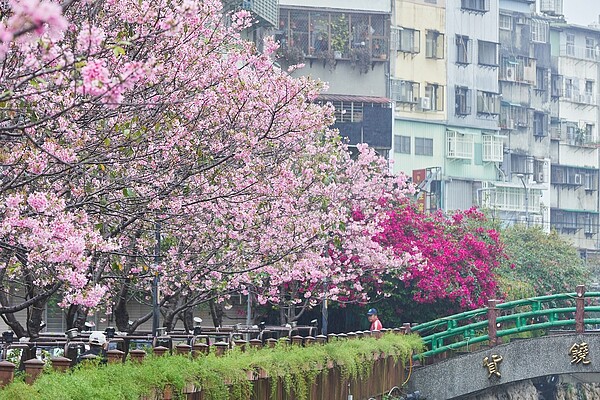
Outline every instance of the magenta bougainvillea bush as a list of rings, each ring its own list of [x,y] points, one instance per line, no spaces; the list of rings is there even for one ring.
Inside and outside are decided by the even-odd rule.
[[[475,209],[457,212],[449,216],[439,213],[425,214],[419,211],[414,204],[406,204],[402,207],[388,213],[389,218],[383,222],[384,231],[375,238],[381,245],[391,247],[399,255],[409,252],[419,254],[419,261],[409,265],[400,279],[402,288],[408,289],[415,303],[431,303],[442,301],[453,305],[454,310],[468,309],[484,306],[487,300],[501,296],[498,289],[495,271],[506,257],[497,230],[484,227],[485,216]]]

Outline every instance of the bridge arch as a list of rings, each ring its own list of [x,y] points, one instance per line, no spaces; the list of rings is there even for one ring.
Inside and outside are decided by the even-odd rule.
[[[568,333],[514,341],[487,349],[444,360],[435,364],[414,369],[408,385],[408,392],[419,391],[426,400],[440,400],[459,399],[498,386],[541,377],[567,374],[591,377],[587,381],[597,381],[600,373],[600,332],[589,332],[587,333]],[[493,360],[498,360],[501,356],[501,361],[496,361],[497,373],[488,364]]]

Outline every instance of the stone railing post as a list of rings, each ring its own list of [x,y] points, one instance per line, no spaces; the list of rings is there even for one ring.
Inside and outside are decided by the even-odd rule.
[[[293,345],[297,345],[302,346],[303,341],[303,337],[298,335],[296,335],[291,338],[291,342]]]
[[[195,343],[192,347],[192,353],[193,357],[197,357],[202,354],[204,355],[208,354],[210,349],[208,344],[203,343]]]
[[[178,355],[189,355],[192,347],[190,345],[183,343],[176,345],[175,349],[175,353]]]
[[[234,340],[234,346],[239,347],[242,352],[245,352],[247,347],[248,343],[246,340],[242,340],[238,339],[239,340]]]
[[[492,347],[498,345],[497,330],[497,325],[498,307],[497,309],[498,300],[490,299],[488,302],[487,314],[488,326],[488,330],[489,346]]]
[[[132,362],[139,363],[141,363],[145,357],[146,353],[144,350],[138,349],[133,350],[129,351],[129,354]]]
[[[51,361],[52,368],[56,371],[64,372],[70,368],[71,362],[72,360],[68,358],[64,357],[53,357],[52,356]]]
[[[263,346],[263,344],[261,340],[259,339],[251,339],[249,342],[251,348],[262,348]]]
[[[576,333],[583,333],[585,329],[584,320],[585,295],[585,285],[578,285],[576,288],[576,304],[575,321]]]
[[[113,363],[122,363],[125,353],[122,351],[117,349],[113,349],[106,352],[107,358],[108,363],[112,364]]]
[[[39,376],[42,373],[45,363],[42,361],[36,358],[24,361],[25,369],[25,383],[29,385],[33,384],[34,382]]]
[[[216,356],[223,356],[228,349],[229,345],[228,343],[224,342],[218,342],[214,344],[215,348],[215,352]]]
[[[13,381],[14,377],[15,364],[12,363],[7,361],[0,361],[0,387],[3,387],[9,384]]]
[[[316,338],[317,343],[321,344],[325,344],[327,341],[327,336],[323,335],[317,335]]]
[[[166,355],[169,350],[167,347],[162,346],[158,346],[153,348],[153,354],[160,357]]]

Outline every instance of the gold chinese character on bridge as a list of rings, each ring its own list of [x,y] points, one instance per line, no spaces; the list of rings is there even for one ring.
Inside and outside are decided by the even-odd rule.
[[[502,377],[501,376],[499,369],[499,363],[503,360],[502,356],[494,354],[489,357],[485,357],[483,361],[483,366],[487,368],[489,373],[488,378],[490,378],[494,375],[498,377]]]
[[[591,363],[591,360],[587,359],[589,355],[589,347],[587,343],[583,342],[581,343],[576,343],[570,348],[569,353],[571,357],[571,364],[577,364],[581,363],[585,365]]]

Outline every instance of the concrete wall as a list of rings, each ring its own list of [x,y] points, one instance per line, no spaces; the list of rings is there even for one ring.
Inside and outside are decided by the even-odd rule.
[[[529,379],[551,375],[600,373],[600,334],[595,333],[587,334],[571,334],[548,336],[532,339],[520,340],[485,350],[453,358],[425,367],[414,370],[410,379],[407,392],[419,390],[424,398],[431,400],[455,399],[501,385],[517,382]],[[589,354],[586,359],[592,362],[588,364],[573,363],[569,351],[573,345],[587,342],[589,349]],[[490,376],[488,368],[484,365],[484,358],[498,355],[502,357],[502,361],[498,364],[500,376],[494,375]]]

